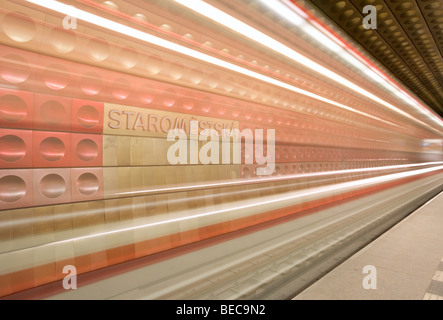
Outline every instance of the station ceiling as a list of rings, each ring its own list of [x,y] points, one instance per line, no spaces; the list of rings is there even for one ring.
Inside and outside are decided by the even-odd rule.
[[[350,36],[356,41],[420,98],[443,117],[443,0],[301,0],[302,3],[316,11],[317,15],[323,15]],[[366,30],[363,26],[363,20],[367,14],[363,14],[363,8],[367,5],[373,5],[377,10],[377,28]]]

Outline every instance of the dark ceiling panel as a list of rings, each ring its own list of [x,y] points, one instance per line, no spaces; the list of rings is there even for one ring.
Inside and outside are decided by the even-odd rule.
[[[443,59],[442,55],[443,43],[443,0],[437,0],[306,0],[302,2],[309,4],[331,20],[355,40],[375,58],[379,61],[418,96],[443,117]],[[377,10],[377,28],[366,30],[363,26],[363,8],[367,5],[374,5]]]

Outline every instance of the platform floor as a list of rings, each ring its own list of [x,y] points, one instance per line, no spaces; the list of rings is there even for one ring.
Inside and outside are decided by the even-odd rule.
[[[423,206],[330,272],[295,297],[294,300],[432,300],[443,300],[443,192]]]

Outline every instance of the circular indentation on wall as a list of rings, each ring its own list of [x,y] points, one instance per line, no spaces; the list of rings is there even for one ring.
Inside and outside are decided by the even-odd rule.
[[[61,160],[64,157],[65,153],[65,146],[63,142],[59,139],[55,137],[51,137],[44,139],[40,144],[39,151],[41,155],[45,160],[50,161],[52,162]]]
[[[192,110],[195,106],[196,102],[195,102],[194,98],[186,98],[184,99],[183,100],[183,109],[188,110]]]
[[[82,127],[90,129],[91,128],[95,127],[99,122],[99,114],[97,110],[92,106],[88,105],[83,105],[85,106],[80,107],[78,111],[77,112],[77,119],[79,123]]]
[[[360,22],[361,19],[359,17],[355,17],[355,18],[350,19],[348,23],[347,24],[348,27],[353,27],[357,26]]]
[[[331,11],[334,13],[340,12],[344,9],[346,5],[346,1],[341,1],[337,2],[332,8]]]
[[[89,72],[84,74],[81,80],[81,88],[83,92],[87,95],[96,95],[101,91],[103,86],[103,82],[101,76],[98,74],[94,72]]]
[[[150,84],[146,84],[142,86],[138,91],[140,94],[140,99],[141,99],[143,103],[150,104],[155,98],[155,93],[156,89]]]
[[[53,125],[61,124],[66,118],[66,112],[65,108],[60,102],[53,100],[49,100],[44,103],[41,107],[40,112],[40,116],[43,121],[48,124]]]
[[[159,27],[159,28],[165,31],[169,32],[173,32],[173,30],[172,26],[167,24],[164,24]]]
[[[247,83],[244,81],[242,81],[242,82],[238,84],[238,85],[235,89],[236,94],[237,94],[241,96],[242,96],[246,95],[247,92],[246,87],[247,89]]]
[[[104,0],[103,5],[106,7],[113,10],[118,11],[119,11],[119,7],[114,2],[110,1],[105,1]]]
[[[177,95],[175,91],[171,89],[167,89],[169,90],[166,90],[162,96],[163,96],[163,103],[166,107],[170,107],[174,106],[177,101]]]
[[[20,98],[14,95],[7,95],[0,97],[0,119],[7,122],[13,123],[18,122],[24,119],[27,115],[27,106],[25,102]]]
[[[217,113],[220,115],[224,115],[226,112],[227,111],[225,107],[218,107],[217,109]]]
[[[14,84],[21,83],[25,81],[29,78],[30,74],[30,68],[27,60],[18,55],[10,54],[2,57],[4,63],[0,71],[3,79],[9,82]]]
[[[174,80],[179,80],[183,75],[184,70],[184,66],[180,63],[171,63],[168,67],[168,73],[170,77]]]
[[[109,57],[110,49],[109,43],[106,41],[102,39],[98,38],[94,38],[94,39],[89,40],[87,47],[86,47],[89,52],[90,57],[91,56],[94,61],[101,62],[105,60]]]
[[[91,161],[95,160],[98,156],[99,152],[97,144],[92,140],[90,139],[83,139],[77,144],[76,151],[77,155],[81,160],[86,161]]]
[[[261,91],[260,87],[257,85],[255,85],[250,92],[249,95],[251,99],[257,99]]]
[[[53,64],[49,66],[48,66],[45,71],[43,77],[45,83],[47,87],[53,90],[59,90],[63,89],[68,85],[69,81],[69,73],[65,67],[61,65]]]
[[[77,39],[75,33],[73,32],[74,31],[57,28],[58,29],[54,29],[50,32],[50,36],[49,39],[51,47],[56,51],[60,53],[68,53],[74,50],[76,46],[76,41]]]
[[[207,98],[208,99],[205,99],[200,108],[204,113],[207,113],[211,111],[212,107],[212,103],[211,99]]]
[[[130,90],[130,86],[129,82],[126,79],[122,78],[118,78],[120,79],[116,79],[112,85],[112,94],[116,99],[120,100],[124,100],[128,97]]]
[[[202,80],[203,76],[203,72],[199,69],[192,69],[189,75],[189,79],[194,85],[198,85]]]
[[[13,162],[21,160],[26,154],[26,145],[24,141],[20,137],[13,135],[6,135],[0,138],[0,159],[7,162]]]
[[[234,85],[233,85],[235,82],[233,78],[228,78],[227,80],[223,82],[223,90],[228,93],[232,91],[234,89]]]
[[[432,2],[432,3],[425,6],[424,8],[428,10],[436,9],[443,5],[442,3],[434,2]]]
[[[339,19],[345,21],[343,20],[348,20],[354,13],[354,11],[350,9],[346,10],[339,16]]]
[[[218,85],[220,81],[220,80],[219,76],[215,73],[213,73],[209,75],[208,76],[206,79],[205,84],[211,88],[211,89],[215,89]]]
[[[85,173],[81,175],[80,175],[76,182],[77,189],[80,193],[86,196],[89,196],[93,195],[98,192],[99,188],[99,181],[97,177],[94,174],[90,173]]]
[[[406,10],[412,7],[412,4],[407,2],[401,4],[397,6],[396,5],[396,10]]]
[[[0,200],[4,202],[11,203],[16,202],[20,200],[25,197],[26,193],[26,185],[25,181],[21,178],[17,176],[11,175],[0,178]]]
[[[234,110],[233,109],[232,114],[236,119],[240,114],[240,112],[236,110]]]
[[[56,174],[49,174],[47,175],[41,179],[40,184],[40,192],[46,197],[51,199],[55,199],[61,197],[66,191],[66,183],[64,179],[60,175]]]
[[[138,62],[139,56],[136,50],[128,47],[120,50],[118,57],[118,60],[124,68],[130,69],[134,67]]]
[[[163,59],[157,55],[153,55],[149,57],[148,56],[147,65],[147,70],[150,74],[155,75],[159,73],[162,70],[163,66]]]
[[[134,18],[135,19],[142,22],[148,22],[148,18],[145,15],[138,13],[133,16]]]
[[[12,12],[5,15],[2,21],[1,26],[6,35],[11,39],[17,42],[23,43],[31,41],[35,36],[37,31],[35,22],[27,15],[15,12]]]

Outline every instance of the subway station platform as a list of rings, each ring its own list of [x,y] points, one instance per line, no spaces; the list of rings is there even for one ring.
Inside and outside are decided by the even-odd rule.
[[[389,230],[296,296],[293,300],[443,300],[443,193],[441,193]]]

